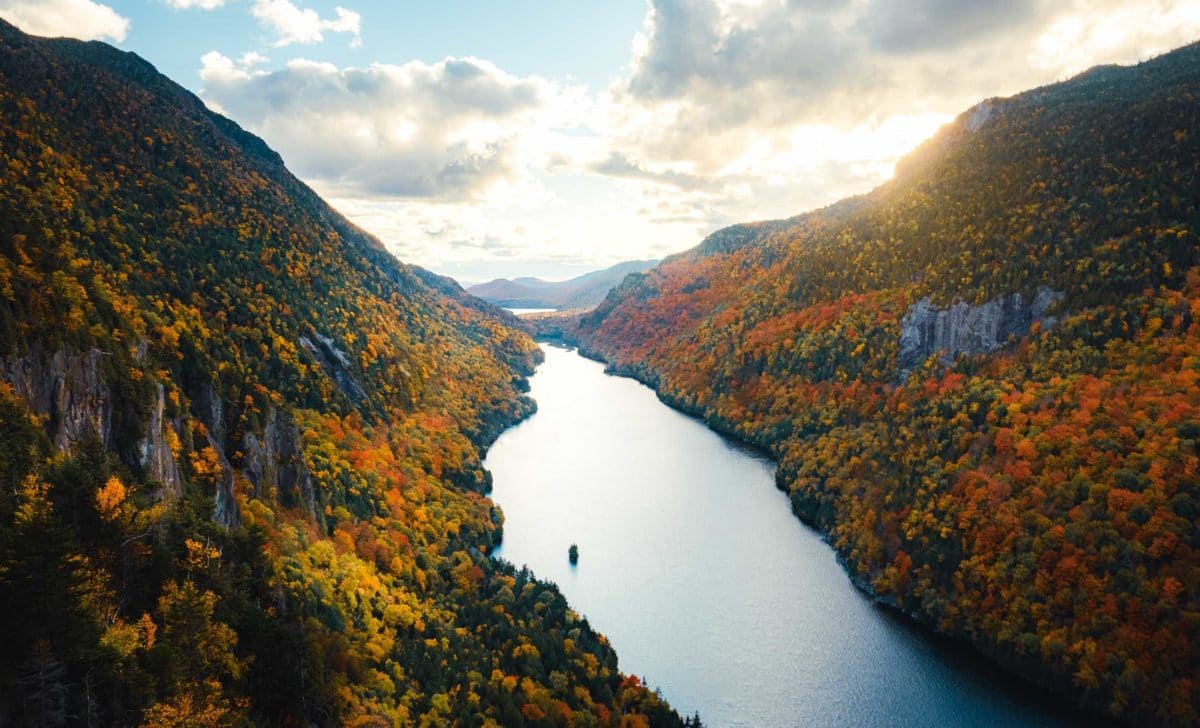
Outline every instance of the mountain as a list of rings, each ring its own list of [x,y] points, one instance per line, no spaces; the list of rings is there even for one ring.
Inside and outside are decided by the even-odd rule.
[[[500,306],[519,308],[590,308],[601,302],[610,290],[632,273],[640,273],[653,267],[658,262],[653,260],[638,260],[619,263],[610,267],[561,282],[552,282],[530,277],[512,279],[499,279],[468,287],[467,291],[473,295]]]
[[[549,585],[486,555],[500,537],[502,516],[485,496],[490,484],[480,456],[503,428],[532,411],[525,380],[540,353],[513,317],[468,295],[450,280],[398,262],[289,173],[276,153],[135,56],[98,43],[33,38],[0,21],[0,560],[0,723],[162,725],[505,724],[679,724],[679,717],[635,679],[620,675],[612,648]]]
[[[945,634],[968,641],[1003,665],[1094,710],[1136,723],[1196,724],[1200,716],[1200,242],[1200,44],[1134,66],[1097,68],[1063,83],[986,101],[962,114],[898,165],[894,179],[870,193],[795,218],[730,228],[648,272],[628,277],[595,310],[555,329],[615,370],[648,382],[668,402],[770,452],[779,460],[778,479],[797,515],[825,533],[853,580],[876,597]]]

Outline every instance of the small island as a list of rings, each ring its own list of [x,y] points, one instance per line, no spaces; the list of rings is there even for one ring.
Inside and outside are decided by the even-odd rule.
[[[568,551],[569,562],[573,565],[577,565],[579,556],[577,544],[571,544]]]

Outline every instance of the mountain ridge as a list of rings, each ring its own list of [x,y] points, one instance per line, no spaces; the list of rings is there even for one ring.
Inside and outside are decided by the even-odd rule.
[[[1133,66],[1092,69],[1069,80],[969,108],[898,164],[895,178],[872,192],[759,229],[731,227],[729,245],[717,237],[621,284],[593,312],[554,321],[555,331],[616,371],[650,383],[665,401],[771,453],[779,460],[777,479],[798,516],[823,531],[857,585],[937,630],[970,642],[997,662],[1093,710],[1126,720],[1176,725],[1197,721],[1200,656],[1200,537],[1196,522],[1200,398],[1195,351],[1200,349],[1200,218],[1195,191],[1200,183],[1200,144],[1192,122],[1200,111],[1200,43]]]
[[[480,456],[501,430],[533,411],[526,380],[539,354],[512,316],[467,294],[453,281],[398,261],[288,172],[277,154],[136,57],[97,43],[28,37],[0,20],[0,483],[0,643],[0,718],[33,724],[249,725],[254,724],[618,722],[619,716],[665,726],[683,723],[658,697],[617,669],[616,655],[552,586],[487,555],[502,535],[502,515],[485,495],[491,485]]]
[[[509,279],[501,278],[471,286],[466,290],[471,294],[501,306],[517,308],[588,308],[602,301],[609,290],[630,274],[643,272],[657,264],[657,260],[635,260],[622,262],[601,270],[594,271],[563,281],[547,281],[532,277]]]

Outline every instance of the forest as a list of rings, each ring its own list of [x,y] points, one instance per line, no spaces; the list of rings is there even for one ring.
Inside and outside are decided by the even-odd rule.
[[[502,534],[502,514],[490,503],[481,455],[502,429],[534,410],[525,379],[541,354],[512,316],[468,296],[455,283],[397,261],[289,173],[276,153],[135,56],[100,43],[30,38],[0,20],[0,584],[0,723],[22,725],[238,726],[243,725],[689,725],[635,676],[619,673],[615,652],[552,586],[487,556]]]
[[[1135,723],[1200,723],[1200,178],[1200,44],[1133,66],[1102,66],[1062,83],[983,103],[965,112],[901,162],[893,179],[872,192],[795,218],[733,226],[644,274],[631,276],[591,313],[545,321],[542,332],[578,343],[583,351],[655,387],[662,398],[718,429],[768,450],[780,463],[777,478],[800,518],[824,531],[855,583],[938,631],[965,640],[1001,664],[1093,711]]]

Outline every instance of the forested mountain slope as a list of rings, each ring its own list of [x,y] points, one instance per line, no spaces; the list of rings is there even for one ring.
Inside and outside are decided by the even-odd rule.
[[[654,695],[617,672],[615,655],[552,587],[486,558],[501,531],[479,455],[502,428],[532,410],[522,391],[538,351],[507,315],[466,295],[454,283],[399,263],[287,172],[277,154],[133,55],[96,43],[30,38],[0,20],[0,643],[0,724],[230,725],[555,724],[679,723]]]
[[[1065,83],[979,104],[904,159],[893,180],[870,193],[790,220],[731,228],[617,288],[568,335],[616,369],[651,382],[665,399],[775,453],[796,513],[826,532],[854,578],[882,598],[946,633],[969,640],[998,661],[1092,708],[1136,722],[1200,722],[1200,452],[1200,46],[1193,45],[1137,66],[1097,68]]]

